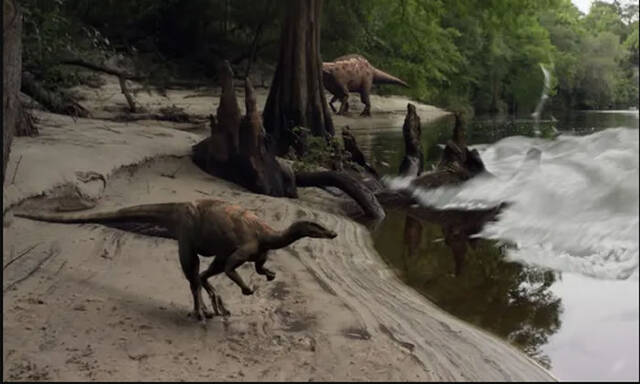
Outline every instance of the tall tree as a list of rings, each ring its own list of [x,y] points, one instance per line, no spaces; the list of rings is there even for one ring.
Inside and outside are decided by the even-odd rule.
[[[279,59],[263,114],[264,125],[271,138],[270,149],[279,154],[287,152],[294,140],[293,127],[303,126],[311,130],[312,134],[319,136],[333,135],[334,131],[333,124],[324,92],[319,44],[320,40],[320,18],[323,0],[286,0],[287,13],[281,36]]]
[[[22,53],[21,41],[22,25],[22,15],[15,0],[4,0],[3,3],[3,183],[6,177],[6,169],[9,157],[11,143],[21,114],[21,109],[19,95],[21,85]]]

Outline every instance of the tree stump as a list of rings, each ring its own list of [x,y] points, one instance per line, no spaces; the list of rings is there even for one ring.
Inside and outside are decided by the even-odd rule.
[[[399,175],[405,177],[414,177],[420,175],[424,169],[424,157],[421,142],[421,132],[420,119],[416,112],[415,106],[409,103],[407,106],[407,112],[403,127],[403,134],[405,146],[405,154],[403,159],[399,168]]]
[[[342,132],[343,143],[345,151],[351,155],[351,160],[362,167],[372,175],[376,178],[379,178],[379,174],[377,172],[366,160],[364,155],[358,146],[354,136],[351,133],[347,125]]]
[[[208,173],[229,180],[257,193],[275,196],[297,197],[294,175],[290,171],[280,165],[273,154],[266,150],[264,129],[256,104],[255,92],[249,79],[245,79],[245,95],[246,115],[242,118],[237,102],[233,85],[233,73],[229,64],[226,60],[219,69],[219,74],[222,84],[222,92],[216,118],[210,115],[211,127],[211,136],[193,147],[193,161],[200,167]]]
[[[448,140],[439,162],[435,170],[424,174],[412,181],[412,185],[427,188],[438,187],[442,185],[459,183],[467,180],[481,173],[488,173],[480,156],[477,150],[469,150],[467,146],[464,131],[464,124],[460,115],[456,113],[455,118],[455,125],[453,130],[452,139]]]

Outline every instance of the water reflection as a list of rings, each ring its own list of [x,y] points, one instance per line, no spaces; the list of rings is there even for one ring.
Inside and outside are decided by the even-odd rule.
[[[549,288],[559,277],[559,273],[505,261],[500,247],[495,242],[471,237],[488,221],[495,217],[495,211],[435,211],[421,208],[421,212],[411,213],[400,211],[389,211],[387,217],[373,235],[376,248],[389,264],[396,268],[403,280],[445,310],[458,317],[493,333],[511,342],[546,367],[550,367],[550,358],[540,349],[560,327],[561,301]],[[398,244],[403,244],[400,252]]]

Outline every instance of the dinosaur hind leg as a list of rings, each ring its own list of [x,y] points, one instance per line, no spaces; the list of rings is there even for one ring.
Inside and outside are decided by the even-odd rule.
[[[276,276],[275,272],[272,271],[265,267],[264,266],[267,260],[266,255],[267,254],[262,254],[255,263],[255,269],[257,274],[264,275],[267,279],[268,281],[272,281],[275,277]]]
[[[348,100],[349,98],[348,94],[346,94],[340,99],[341,103],[341,105],[339,111],[336,113],[339,115],[344,115],[348,112],[349,106]]]
[[[212,285],[208,282],[208,278],[219,274],[223,272],[225,267],[224,262],[220,262],[221,258],[216,258],[205,271],[200,274],[200,281],[203,287],[207,292],[211,300],[212,305],[213,309],[215,315],[220,316],[218,315],[227,316],[231,313],[226,309],[224,304],[220,295],[216,294],[215,290]]]
[[[360,93],[361,100],[365,107],[362,113],[361,112],[361,116],[371,116],[371,112],[370,111],[371,107],[369,94],[369,90],[367,89],[363,89]]]
[[[212,315],[207,309],[202,300],[200,279],[199,276],[199,264],[200,262],[198,256],[190,242],[188,240],[180,239],[178,243],[179,247],[179,257],[181,266],[186,278],[189,282],[194,304],[193,315],[198,321],[203,321],[208,317],[212,317]]]
[[[239,248],[232,254],[227,259],[224,267],[224,271],[229,278],[240,287],[243,294],[246,295],[253,295],[254,289],[249,288],[240,276],[236,270],[237,267],[248,261],[257,250],[255,244],[248,244]]]
[[[334,113],[337,113],[337,111],[333,103],[338,100],[338,97],[334,95],[333,95],[331,99],[328,104],[330,106]]]
[[[340,110],[336,113],[339,115],[345,115],[349,108],[348,98],[349,100],[349,91],[347,87],[345,86],[341,86],[338,93],[334,97],[338,98],[341,102]]]

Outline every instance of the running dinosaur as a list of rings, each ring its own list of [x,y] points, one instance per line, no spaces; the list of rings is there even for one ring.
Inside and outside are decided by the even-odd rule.
[[[308,221],[296,221],[283,231],[274,230],[252,213],[238,206],[219,200],[200,200],[192,203],[188,202],[138,205],[112,211],[81,214],[57,214],[16,212],[15,216],[43,221],[65,223],[112,223],[141,222],[159,225],[168,229],[172,237],[178,241],[180,263],[186,278],[189,282],[194,304],[193,316],[201,321],[214,315],[228,315],[229,313],[207,279],[223,272],[240,287],[244,295],[251,295],[255,291],[246,285],[235,269],[246,262],[254,262],[256,272],[271,281],[275,278],[275,273],[265,267],[268,251],[283,248],[304,237],[331,239],[337,237],[336,233],[316,223]],[[199,268],[200,262],[198,255],[215,258],[207,269],[201,273]],[[208,310],[202,299],[202,287],[206,290],[211,300],[214,314]]]

